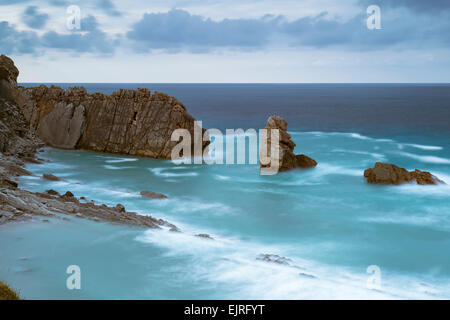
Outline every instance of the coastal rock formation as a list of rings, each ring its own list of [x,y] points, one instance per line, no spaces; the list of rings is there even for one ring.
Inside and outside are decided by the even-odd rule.
[[[68,149],[82,149],[100,152],[114,153],[148,157],[162,159],[170,159],[172,149],[179,141],[171,141],[172,132],[176,129],[186,129],[194,136],[194,119],[186,110],[185,106],[178,100],[165,94],[157,92],[151,94],[148,89],[128,90],[121,90],[108,95],[97,93],[89,94],[84,87],[73,87],[66,90],[56,86],[49,87],[42,85],[38,87],[26,88],[17,86],[17,77],[19,73],[12,60],[2,55],[0,59],[0,97],[13,102],[18,105],[30,127],[32,133],[36,134],[44,143],[54,147]],[[203,140],[203,149],[210,143]],[[192,147],[194,142],[192,138]]]
[[[92,202],[82,203],[69,191],[62,195],[54,190],[48,190],[44,193],[36,193],[21,189],[15,180],[18,175],[33,175],[22,167],[26,162],[43,163],[35,157],[38,149],[45,145],[41,140],[35,137],[33,131],[52,141],[48,143],[62,147],[72,147],[76,141],[82,138],[87,121],[95,121],[86,116],[81,103],[67,103],[55,100],[51,103],[47,104],[30,99],[28,95],[36,90],[44,92],[55,90],[64,96],[67,92],[60,89],[51,89],[44,87],[29,89],[19,88],[16,83],[18,71],[11,59],[1,55],[0,60],[0,224],[31,219],[37,219],[43,222],[51,222],[47,218],[43,219],[38,217],[51,217],[57,219],[68,220],[66,215],[98,221],[117,223],[153,228],[167,227],[171,230],[180,231],[177,227],[163,220],[126,211],[122,204],[115,207],[97,206]],[[57,181],[61,179],[49,174],[44,174],[42,178]],[[169,128],[163,127],[158,127],[163,131]],[[167,135],[163,133],[161,137],[165,139]],[[77,100],[73,94],[70,99]],[[91,99],[88,94],[83,98]],[[25,106],[32,106],[26,110]],[[22,109],[17,104],[21,103]],[[31,110],[35,110],[27,114]]]
[[[436,184],[445,182],[440,180],[429,172],[421,171],[417,169],[414,171],[408,171],[393,164],[377,162],[374,167],[375,168],[370,168],[364,171],[364,176],[368,183],[377,184],[386,184],[397,185],[410,182],[416,181],[420,185]]]
[[[68,104],[62,103],[57,103],[51,112],[42,119],[37,128],[37,135],[48,144],[57,148],[72,149],[76,147],[84,131],[86,121],[85,108],[81,105],[75,107],[72,103]]]
[[[186,110],[183,104],[174,98],[159,92],[151,94],[148,89],[128,90],[120,90],[109,96],[100,93],[88,94],[84,88],[80,87],[70,88],[66,90],[55,86],[49,87],[42,86],[33,88],[20,88],[21,95],[29,98],[20,105],[32,129],[43,141],[52,146],[61,148],[72,149],[76,148],[94,151],[151,157],[151,158],[170,159],[172,148],[178,143],[171,141],[172,132],[176,129],[187,129],[194,137],[194,119]]]
[[[163,194],[157,193],[150,191],[142,191],[141,190],[140,195],[147,198],[156,199],[166,199],[167,197],[167,196]]]
[[[296,145],[291,139],[291,135],[287,133],[287,122],[282,118],[278,116],[271,116],[268,120],[265,129],[267,129],[267,153],[269,157],[272,161],[276,161],[276,157],[271,156],[271,130],[278,129],[279,131],[280,144],[279,145],[279,171],[285,171],[293,169],[303,169],[312,168],[316,166],[317,162],[313,159],[305,155],[294,155],[294,149]],[[261,167],[266,169],[269,165],[261,163]]]
[[[61,178],[55,176],[51,174],[43,174],[42,178],[46,180],[53,181],[61,181]]]
[[[106,222],[119,223],[150,228],[160,228],[164,226],[168,228],[176,228],[175,226],[163,220],[130,212],[123,210],[118,210],[114,207],[102,206],[98,206],[92,203],[80,203],[77,198],[68,196],[72,193],[67,192],[65,195],[59,196],[57,192],[36,193],[16,188],[0,188],[0,225],[10,222],[16,221],[20,221],[42,217],[51,217],[66,220],[65,216],[72,215],[77,218],[81,218],[88,219],[99,222]]]
[[[14,94],[13,90],[17,85],[16,81],[19,74],[18,70],[15,66],[13,61],[9,58],[4,55],[0,55],[0,98],[7,100],[14,100]]]

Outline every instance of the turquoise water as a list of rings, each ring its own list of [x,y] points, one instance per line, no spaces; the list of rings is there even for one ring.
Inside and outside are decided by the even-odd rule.
[[[111,205],[122,203],[127,209],[165,219],[178,226],[183,233],[176,233],[165,230],[149,230],[99,223],[73,218],[69,221],[53,220],[49,223],[27,222],[0,227],[0,277],[21,290],[22,295],[27,298],[226,299],[394,298],[450,298],[450,140],[445,136],[440,140],[418,133],[386,137],[356,133],[313,131],[291,131],[298,153],[303,152],[320,162],[316,169],[305,171],[294,171],[272,176],[260,176],[258,165],[175,165],[167,161],[76,151],[47,150],[40,156],[50,161],[43,165],[27,165],[34,174],[52,173],[65,179],[60,182],[45,181],[37,177],[21,177],[21,187],[35,191],[43,191],[50,188],[63,192],[70,190],[76,195]],[[366,184],[362,174],[377,161],[391,162],[411,170],[417,168],[431,171],[448,184],[438,186],[375,186]],[[82,273],[82,290],[66,290],[66,267],[73,264],[79,265]],[[379,290],[368,289],[366,268],[375,264],[381,269],[381,286]],[[258,255],[263,253],[280,255],[292,259],[289,266],[257,260]],[[152,200],[141,198],[139,194],[143,189],[167,194],[168,200]],[[195,237],[199,233],[209,233],[215,240]]]

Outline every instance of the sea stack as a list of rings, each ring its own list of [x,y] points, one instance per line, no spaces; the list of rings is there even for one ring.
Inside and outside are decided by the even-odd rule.
[[[429,172],[422,171],[417,169],[413,171],[408,171],[393,164],[377,162],[374,167],[375,168],[370,168],[364,171],[364,176],[368,183],[375,184],[398,185],[415,181],[420,185],[432,185],[441,183],[445,183],[433,175]]]
[[[121,89],[109,95],[98,93],[88,93],[84,87],[73,87],[65,90],[57,86],[48,87],[44,85],[38,87],[26,88],[17,86],[17,79],[19,72],[11,59],[3,55],[0,58],[0,96],[17,104],[27,121],[32,132],[49,146],[66,149],[83,149],[93,151],[150,157],[160,159],[170,159],[172,149],[179,141],[171,141],[172,132],[177,129],[186,129],[194,135],[194,119],[186,110],[185,106],[178,100],[163,93],[155,92],[151,93],[148,89],[126,90]],[[203,149],[209,142],[203,140]]]
[[[287,133],[287,122],[282,118],[278,116],[270,116],[265,127],[267,130],[267,143],[266,147],[268,156],[272,161],[277,161],[271,154],[271,130],[277,129],[279,132],[279,167],[278,171],[286,171],[294,169],[304,169],[316,167],[317,163],[314,159],[302,154],[300,155],[294,155],[294,149],[296,145],[291,139],[291,135]],[[270,166],[262,163],[261,163],[261,168],[267,168]]]

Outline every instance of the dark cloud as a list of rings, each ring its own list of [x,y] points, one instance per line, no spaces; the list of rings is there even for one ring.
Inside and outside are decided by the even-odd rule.
[[[404,15],[398,16],[394,14],[382,13],[382,30],[369,30],[366,25],[367,16],[365,10],[360,14],[347,21],[338,21],[329,16],[326,12],[314,17],[306,17],[292,21],[288,21],[281,16],[266,16],[259,19],[227,19],[219,21],[215,21],[195,15],[183,10],[172,10],[166,13],[144,14],[141,20],[132,26],[132,30],[127,33],[127,38],[133,40],[136,51],[146,51],[154,49],[165,49],[175,51],[186,49],[191,51],[206,50],[222,47],[229,47],[245,50],[251,48],[269,47],[271,43],[280,39],[290,46],[323,48],[333,46],[340,46],[348,50],[382,50],[392,46],[412,48],[417,48],[426,46],[437,47],[449,47],[448,31],[450,27],[449,19],[435,19],[431,16]]]
[[[35,31],[17,31],[15,27],[11,25],[6,21],[0,22],[0,39],[3,39],[0,43],[0,51],[9,54],[37,54],[45,52],[46,49],[58,49],[66,51],[76,52],[80,53],[84,52],[106,54],[110,54],[114,52],[116,46],[118,45],[117,40],[112,38],[98,28],[98,24],[96,20],[93,16],[89,16],[81,20],[81,30],[66,34],[61,34],[54,31],[49,31],[40,36]]]
[[[75,32],[68,34],[60,34],[53,31],[50,31],[44,34],[41,38],[42,47],[74,51],[75,52],[87,52],[108,53],[112,53],[116,45],[115,41],[110,38],[106,33],[98,29],[98,24],[94,16],[89,16],[81,20],[81,32]]]
[[[133,25],[132,30],[126,34],[128,38],[136,41],[137,45],[142,48],[152,49],[167,48],[179,48],[188,47],[193,48],[230,46],[233,47],[260,47],[266,44],[271,31],[271,26],[274,20],[272,19],[225,19],[218,22],[195,15],[191,15],[188,11],[174,9],[166,13],[146,13],[140,21]]]
[[[112,16],[120,16],[122,15],[116,8],[114,4],[111,0],[98,0],[97,5],[97,7],[103,10],[107,15]]]
[[[29,27],[35,29],[40,29],[44,28],[49,18],[49,15],[45,13],[40,13],[37,6],[28,6],[25,10],[22,15],[22,21]]]
[[[40,40],[36,33],[32,31],[18,31],[6,21],[2,21],[0,24],[0,51],[5,54],[22,53],[35,53],[37,48],[40,44]]]
[[[75,52],[85,52],[107,54],[112,54],[119,45],[126,46],[138,52],[147,52],[157,49],[165,50],[171,52],[187,51],[196,53],[219,49],[248,50],[258,50],[278,46],[325,48],[334,47],[350,51],[373,50],[386,50],[450,48],[450,13],[439,14],[439,19],[430,14],[417,14],[412,11],[398,10],[382,10],[381,20],[382,30],[368,30],[366,23],[367,15],[364,9],[359,15],[345,21],[337,20],[325,12],[319,15],[306,17],[291,21],[281,16],[268,15],[254,19],[225,19],[218,21],[192,14],[184,10],[174,9],[164,13],[145,13],[141,19],[131,26],[127,33],[119,36],[110,35],[101,30],[95,16],[89,16],[81,20],[81,30],[65,34],[49,31],[39,35],[35,32],[21,32],[7,22],[2,22],[0,26],[0,48],[5,52],[30,53],[43,52],[49,48]],[[40,14],[33,8],[34,16]]]

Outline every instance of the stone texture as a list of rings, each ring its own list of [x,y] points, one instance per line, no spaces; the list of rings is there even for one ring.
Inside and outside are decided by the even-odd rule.
[[[163,194],[157,193],[150,191],[142,191],[141,190],[140,195],[147,198],[156,199],[166,199],[167,197],[167,196]]]
[[[276,158],[271,155],[271,130],[278,129],[279,131],[280,142],[279,146],[279,158],[280,160],[279,171],[285,171],[293,169],[301,169],[312,168],[316,166],[317,162],[305,155],[294,155],[294,149],[296,145],[291,139],[291,135],[287,133],[287,122],[282,118],[278,116],[271,116],[268,120],[266,126],[268,136],[267,145],[268,154],[274,162]],[[270,166],[261,163],[261,167],[265,168]]]
[[[48,87],[44,85],[38,87],[28,88],[17,86],[17,78],[19,71],[10,58],[3,55],[0,58],[0,99],[10,102],[18,106],[32,133],[36,134],[42,141],[53,147],[68,149],[83,149],[92,151],[113,153],[164,159],[170,159],[172,148],[179,142],[172,142],[170,138],[174,129],[187,129],[194,136],[194,119],[186,110],[185,106],[178,100],[165,94],[157,92],[151,93],[148,89],[126,90],[122,89],[109,95],[98,93],[88,94],[84,87],[73,87],[65,90],[57,86]],[[207,146],[210,142],[204,141],[203,148]]]
[[[41,120],[37,129],[37,135],[49,145],[57,148],[72,149],[76,147],[84,131],[86,120],[85,109],[81,104],[75,108],[73,104],[57,103],[52,111]]]
[[[1,55],[0,58],[0,98],[7,100],[13,100],[14,98],[13,90],[17,84],[17,78],[19,74],[18,70],[15,66],[13,61],[5,55]]]
[[[393,164],[377,162],[374,167],[375,168],[370,168],[364,171],[364,176],[368,183],[377,184],[397,185],[401,184],[415,181],[421,185],[444,183],[429,172],[421,171],[417,169],[410,172]]]
[[[61,181],[61,179],[60,178],[55,176],[51,174],[43,174],[42,178],[46,180],[53,181]]]
[[[187,129],[193,136],[194,130],[194,119],[186,110],[185,106],[178,100],[165,94],[157,92],[151,94],[148,89],[128,90],[122,89],[109,96],[99,93],[88,94],[83,87],[75,87],[67,90],[54,86],[49,88],[45,86],[41,86],[33,88],[19,88],[20,93],[18,102],[33,131],[45,142],[55,147],[72,149],[76,148],[94,151],[141,156],[163,159],[170,159],[172,149],[178,142],[171,142],[171,134],[176,129]],[[203,148],[209,143],[203,142]]]

